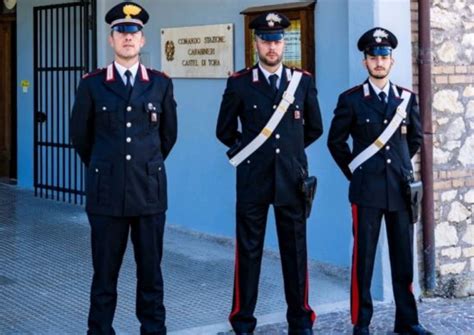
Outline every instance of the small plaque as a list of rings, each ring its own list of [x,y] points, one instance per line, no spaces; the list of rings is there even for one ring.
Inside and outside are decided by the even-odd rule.
[[[165,28],[161,30],[161,69],[170,76],[176,78],[226,78],[234,72],[233,63],[233,24],[227,24],[196,26],[173,28]]]

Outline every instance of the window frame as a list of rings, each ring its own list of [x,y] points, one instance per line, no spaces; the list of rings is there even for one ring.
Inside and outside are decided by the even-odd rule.
[[[250,67],[254,65],[253,56],[255,52],[254,48],[253,31],[248,28],[249,23],[256,17],[262,13],[274,11],[285,15],[291,20],[300,20],[300,34],[301,40],[300,44],[301,56],[301,68],[315,75],[315,30],[314,13],[316,0],[294,3],[289,3],[285,4],[250,7],[242,11],[240,14],[244,15],[245,45],[245,61],[246,67]]]

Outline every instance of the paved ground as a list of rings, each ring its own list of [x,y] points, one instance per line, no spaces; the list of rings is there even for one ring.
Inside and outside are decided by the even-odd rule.
[[[88,293],[91,274],[89,227],[82,207],[35,198],[31,192],[0,184],[0,335],[27,334],[85,334],[88,303]],[[226,321],[230,306],[232,286],[234,247],[231,240],[212,238],[168,225],[165,236],[165,254],[163,262],[168,327],[171,335],[192,335],[231,334],[229,325]],[[312,263],[310,267],[311,294],[310,303],[319,315],[315,329],[317,334],[351,334],[348,309],[348,281],[325,273],[320,264]],[[286,334],[285,309],[279,259],[272,253],[266,253],[263,265],[259,301],[256,313],[259,324],[256,334],[275,335]],[[474,298],[461,300],[430,299],[419,303],[421,322],[438,334],[474,334]],[[119,299],[114,326],[119,334],[138,334],[138,324],[134,316],[134,300],[135,281],[133,256],[129,247],[122,267],[119,284]],[[372,326],[373,334],[391,334],[394,310],[393,304],[377,304]]]
[[[420,322],[428,329],[438,335],[470,335],[474,334],[474,297],[463,299],[426,299],[418,303]],[[346,310],[333,313],[326,313],[318,317],[315,328],[315,334],[328,335],[352,334],[352,326],[350,325],[349,312]],[[377,304],[370,329],[372,334],[377,335],[382,335],[393,334],[394,304]],[[280,335],[287,334],[287,325],[282,323],[258,327],[254,335]],[[233,334],[231,331],[225,335]]]
[[[91,274],[89,227],[83,208],[59,202],[35,198],[31,192],[0,184],[0,334],[80,334],[85,332],[88,307],[88,296]],[[232,240],[207,237],[168,225],[165,235],[165,248],[163,264],[168,330],[183,334],[212,334],[230,329],[226,321],[230,310],[233,274],[234,248]],[[262,323],[284,322],[285,305],[279,259],[272,254],[266,254],[262,270],[259,301],[256,312]],[[135,289],[135,268],[132,251],[129,246],[122,268],[119,281],[119,299],[114,325],[119,334],[137,334],[139,327],[134,315]],[[310,264],[311,287],[310,303],[317,307],[331,303],[347,305],[348,285],[346,280],[323,274],[318,264]]]

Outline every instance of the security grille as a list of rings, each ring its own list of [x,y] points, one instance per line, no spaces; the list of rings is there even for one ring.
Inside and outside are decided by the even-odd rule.
[[[84,201],[84,169],[78,156],[72,147],[69,137],[69,119],[78,83],[84,73],[96,68],[96,0],[89,0],[62,4],[34,7],[34,84],[35,90],[34,107],[34,179],[35,195],[44,198],[53,199],[82,205]]]

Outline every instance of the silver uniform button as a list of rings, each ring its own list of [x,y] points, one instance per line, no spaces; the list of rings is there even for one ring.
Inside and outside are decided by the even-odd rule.
[[[126,111],[128,112],[132,111],[132,107],[131,106],[127,106]]]
[[[132,124],[131,122],[127,122],[126,125],[127,128],[131,128]]]
[[[105,107],[104,105],[102,108],[103,111],[106,111],[107,109],[106,105]]]
[[[279,154],[280,153],[280,149],[278,148],[275,150],[276,154]]]
[[[160,167],[159,166],[158,171],[161,171],[163,169]]]
[[[256,109],[257,109],[257,105],[253,105],[253,108]]]
[[[273,109],[276,109],[277,107],[277,105],[273,105]]]
[[[152,103],[148,103],[148,107],[147,105],[148,109],[148,110],[152,110],[154,106],[153,105]]]
[[[387,122],[389,121],[385,119],[383,122],[385,124],[389,123]]]
[[[97,168],[95,168],[95,172],[98,173],[99,171],[99,169]]]
[[[126,155],[126,160],[129,161],[131,160],[132,156],[130,155]]]
[[[275,137],[276,139],[280,139],[280,134],[276,134]]]
[[[247,164],[250,164],[252,162],[249,160],[247,160]]]
[[[390,150],[390,146],[388,144],[385,148],[387,151]]]
[[[129,137],[127,137],[126,140],[127,143],[129,143],[133,140]]]
[[[369,123],[370,121],[370,119],[366,119],[366,122]]]
[[[391,159],[387,159],[386,163],[387,161],[387,164],[391,164]]]

